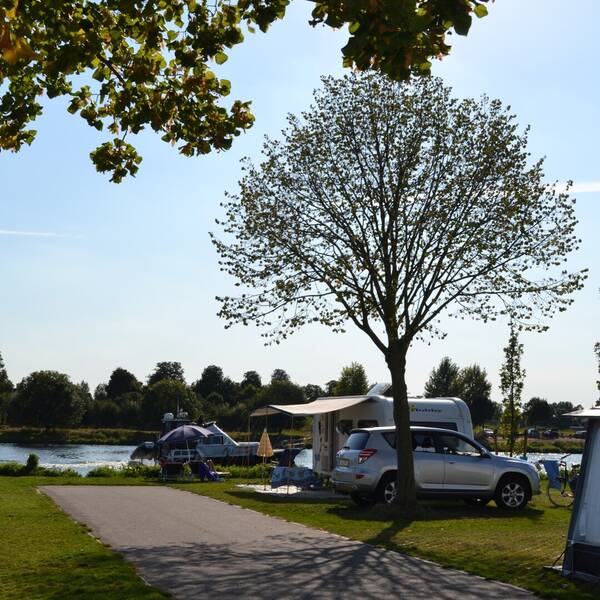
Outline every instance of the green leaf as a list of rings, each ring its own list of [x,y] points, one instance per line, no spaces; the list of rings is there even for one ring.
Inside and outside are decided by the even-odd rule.
[[[215,56],[214,58],[216,63],[220,65],[224,63],[228,60],[228,56],[224,53],[222,52],[218,52]]]
[[[474,9],[474,13],[478,18],[482,18],[488,15],[488,10],[486,6],[482,4],[478,4]]]
[[[353,34],[360,28],[360,23],[355,21],[356,22],[351,23],[349,27],[349,31],[352,35]]]

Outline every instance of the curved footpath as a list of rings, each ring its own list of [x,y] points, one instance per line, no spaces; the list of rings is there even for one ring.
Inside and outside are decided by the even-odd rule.
[[[177,598],[223,598],[298,599],[381,598],[390,597],[414,600],[500,600],[533,600],[535,596],[521,589],[442,567],[436,564],[288,522],[188,492],[166,487],[78,486],[45,486],[40,488],[74,519],[89,526],[98,538],[118,551],[134,564],[140,576],[153,585],[171,593]]]

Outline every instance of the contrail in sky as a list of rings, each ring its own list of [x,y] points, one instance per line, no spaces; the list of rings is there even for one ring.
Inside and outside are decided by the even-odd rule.
[[[18,231],[20,230],[8,230],[0,229],[0,235],[11,236],[17,236],[40,237],[70,237],[66,235],[50,232]]]
[[[600,192],[600,181],[575,181],[569,190],[568,189],[569,193],[593,193]],[[566,191],[567,186],[566,182],[559,182],[556,186],[556,191],[561,192]]]

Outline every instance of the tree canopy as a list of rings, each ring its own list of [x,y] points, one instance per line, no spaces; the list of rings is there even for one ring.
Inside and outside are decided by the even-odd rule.
[[[107,139],[89,155],[98,171],[111,173],[111,181],[117,182],[137,172],[142,159],[129,139],[149,127],[166,142],[177,146],[181,155],[192,156],[230,148],[233,139],[253,124],[249,101],[236,100],[224,107],[222,99],[229,95],[232,83],[217,76],[217,67],[228,59],[226,51],[244,41],[244,31],[253,31],[254,26],[265,32],[273,22],[284,17],[289,0],[134,0],[62,0],[58,2],[27,2],[15,0],[0,0],[0,84],[5,90],[0,99],[0,149],[18,151],[25,144],[32,144],[37,132],[30,125],[42,114],[42,96],[68,98],[68,113],[79,114],[92,128],[107,132]],[[397,79],[430,71],[430,58],[444,56],[451,50],[446,36],[453,31],[466,36],[474,14],[480,18],[486,14],[485,0],[399,0],[367,3],[333,0],[315,0],[310,23],[339,28],[348,25],[349,40],[342,50],[344,65],[360,69],[375,68]]]
[[[185,383],[184,371],[180,362],[158,362],[153,373],[148,378],[148,386],[151,386],[159,381],[166,380],[176,381]]]
[[[501,389],[503,400],[502,427],[507,438],[510,456],[514,450],[517,432],[522,412],[522,402],[521,398],[526,372],[521,367],[521,360],[523,352],[523,347],[518,338],[518,330],[511,321],[509,339],[507,345],[504,349],[505,360],[500,370]]]
[[[464,400],[469,407],[472,419],[474,425],[482,425],[491,420],[495,417],[498,407],[491,399],[491,384],[487,378],[487,372],[478,365],[474,364],[461,369],[457,377],[456,384],[459,397]]]
[[[424,396],[427,398],[460,396],[459,388],[457,382],[460,370],[457,364],[452,361],[449,357],[443,357],[439,365],[432,370],[424,388]]]
[[[571,304],[570,294],[581,287],[584,273],[564,270],[564,260],[577,245],[573,199],[543,181],[542,161],[531,162],[527,149],[527,132],[522,132],[499,100],[456,100],[438,78],[415,78],[411,84],[399,84],[375,73],[352,73],[341,79],[325,77],[311,107],[300,117],[290,116],[288,126],[279,140],[266,139],[260,166],[246,161],[238,193],[230,194],[224,204],[225,216],[221,224],[227,241],[213,237],[223,267],[243,288],[240,296],[220,298],[220,314],[230,325],[254,323],[264,328],[266,337],[279,342],[305,324],[318,322],[341,332],[349,321],[365,333],[385,357],[392,378],[398,459],[398,501],[413,506],[415,494],[405,373],[407,353],[414,339],[439,332],[439,319],[443,315],[491,320],[510,312],[524,328],[545,328],[543,319]]]
[[[125,394],[141,391],[142,385],[133,374],[125,369],[119,367],[114,370],[111,375],[105,390],[107,397],[114,400]]]
[[[38,371],[32,373],[17,385],[15,396],[10,408],[11,412],[11,422],[19,424],[30,425],[48,428],[61,426],[68,427],[79,425],[91,399],[88,390],[71,382],[67,375],[53,371]]]
[[[335,386],[335,396],[356,395],[365,395],[369,388],[369,386],[364,366],[357,362],[353,362],[348,366],[343,368]]]

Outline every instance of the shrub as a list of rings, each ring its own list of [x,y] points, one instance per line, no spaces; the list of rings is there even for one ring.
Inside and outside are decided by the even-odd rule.
[[[28,457],[27,462],[25,466],[25,473],[32,474],[38,470],[39,466],[39,455],[32,453]]]
[[[7,462],[9,463],[0,464],[0,476],[17,476],[21,475],[24,468],[20,463],[14,462]]]

